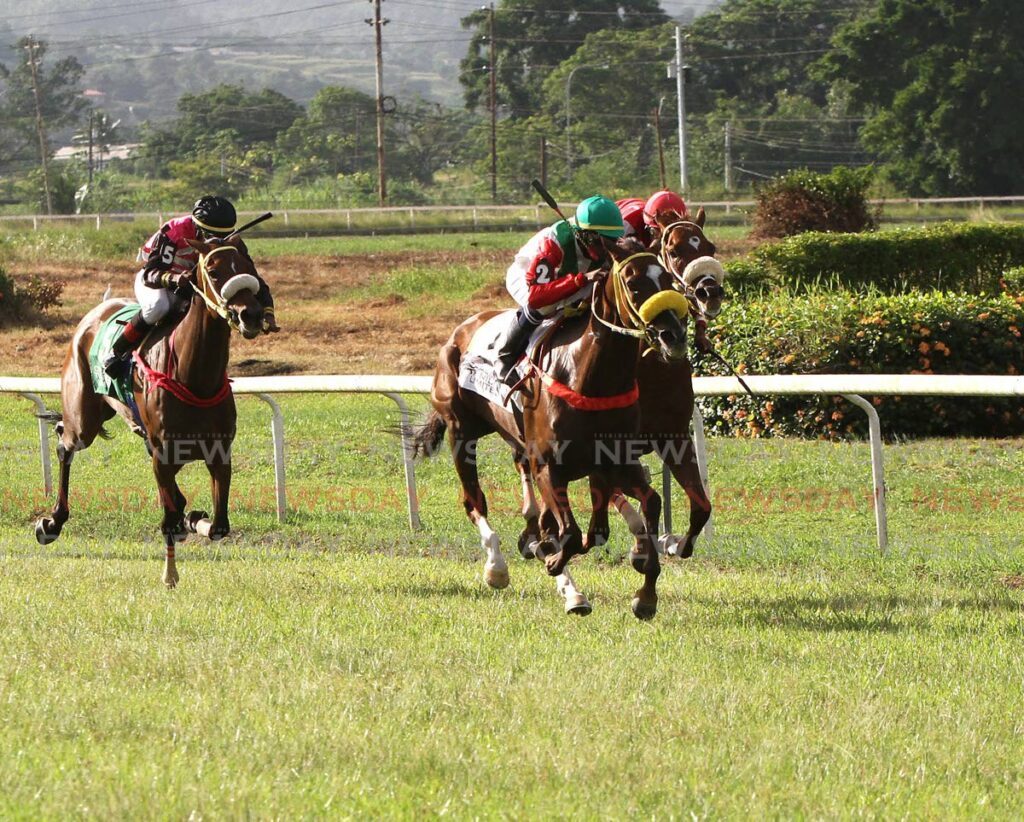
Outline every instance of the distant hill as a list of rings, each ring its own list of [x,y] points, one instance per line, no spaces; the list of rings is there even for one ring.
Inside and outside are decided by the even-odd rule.
[[[240,0],[228,5],[199,0],[175,0],[171,2],[99,0],[0,0],[0,62],[10,63],[16,58],[8,45],[28,33],[49,42],[51,57],[76,56],[87,68],[85,86],[103,93],[97,104],[129,126],[174,116],[176,100],[182,93],[200,91],[222,82],[239,83],[253,88],[270,87],[305,102],[323,85],[341,84],[372,93],[374,88],[373,29],[363,21],[373,13],[367,0],[298,0],[294,6],[283,6],[279,0]],[[470,36],[458,23],[461,17],[482,5],[476,0],[383,0],[382,9],[389,23],[384,30],[385,92],[401,99],[413,95],[455,107],[462,103],[457,69]],[[667,13],[689,17],[710,7],[708,0],[663,0]]]

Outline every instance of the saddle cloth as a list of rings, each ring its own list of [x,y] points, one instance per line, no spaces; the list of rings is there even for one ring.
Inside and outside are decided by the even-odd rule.
[[[460,387],[477,394],[495,404],[502,405],[510,389],[498,380],[495,371],[495,363],[502,340],[515,315],[515,310],[507,310],[486,321],[475,333],[468,348],[461,359],[458,380]],[[531,336],[524,357],[531,356],[538,343],[553,325],[562,319],[559,314],[538,325]],[[511,402],[521,409],[520,392],[513,394]]]
[[[127,376],[114,380],[103,371],[103,361],[111,351],[114,341],[124,327],[140,309],[138,303],[128,303],[105,320],[98,329],[89,351],[89,365],[94,388],[98,395],[113,397],[130,406],[134,405],[132,386],[132,369],[127,369]]]

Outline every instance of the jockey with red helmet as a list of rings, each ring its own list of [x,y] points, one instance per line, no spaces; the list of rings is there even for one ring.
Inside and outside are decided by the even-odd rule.
[[[190,277],[199,259],[199,252],[187,241],[226,237],[236,229],[237,217],[235,207],[228,199],[218,196],[203,196],[195,203],[191,213],[168,221],[143,245],[138,254],[138,260],[144,264],[135,277],[134,291],[141,310],[124,327],[113,343],[111,352],[104,361],[103,368],[108,375],[116,378],[125,374],[130,356],[151,330],[170,314],[187,310],[191,300]],[[272,297],[268,285],[256,274],[261,286],[256,298],[264,307],[264,331],[268,333],[280,330],[275,321]],[[244,243],[238,243],[241,254],[249,255]]]
[[[669,190],[662,190],[653,194],[645,201],[638,198],[626,198],[617,202],[624,219],[626,236],[634,236],[649,248],[660,235],[661,230],[657,220],[658,215],[665,212],[677,214],[681,218],[686,219],[690,216],[683,198]]]
[[[520,307],[500,344],[495,364],[498,378],[508,383],[514,373],[513,367],[524,350],[534,329],[546,318],[564,307],[589,298],[594,274],[608,261],[608,246],[624,235],[622,215],[615,203],[603,196],[593,196],[581,201],[571,221],[560,221],[538,232],[520,249],[507,271],[506,286]]]

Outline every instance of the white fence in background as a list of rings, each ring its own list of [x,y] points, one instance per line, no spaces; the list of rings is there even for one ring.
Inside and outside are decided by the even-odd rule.
[[[532,203],[517,205],[481,204],[308,209],[269,205],[286,229],[293,217],[316,216],[344,220],[349,229],[362,218],[396,217],[406,220],[402,225],[378,222],[365,226],[365,230],[392,228],[399,227],[409,229],[415,228],[417,219],[443,215],[464,214],[468,225],[476,226],[487,221],[487,215],[519,215],[519,220],[538,224],[550,219],[550,211],[545,204]],[[0,215],[0,223],[6,222],[31,223],[33,230],[53,222],[79,222],[92,224],[98,229],[105,223],[140,220],[159,225],[172,213],[153,210],[142,212],[130,212],[44,215]],[[909,205],[917,209],[928,206],[963,206],[981,208],[992,206],[1024,203],[1024,196],[968,197],[926,198],[887,198],[868,200],[872,206]],[[747,209],[756,205],[754,200],[700,201],[707,210],[723,211],[728,215],[735,209]],[[240,211],[239,218],[259,216],[263,211]],[[562,208],[574,208],[577,203],[565,202]]]
[[[815,395],[842,396],[868,414],[876,533],[879,550],[885,554],[888,545],[882,438],[878,414],[865,396],[910,395],[1024,397],[1024,377],[953,375],[772,375],[744,377],[753,392],[765,395]],[[404,433],[410,424],[409,409],[402,395],[429,393],[431,378],[414,376],[382,376],[314,375],[236,378],[232,383],[236,395],[254,395],[271,406],[277,512],[279,520],[284,520],[287,510],[283,412],[271,395],[311,393],[371,393],[385,395],[398,405]],[[41,395],[60,394],[60,379],[0,377],[0,393],[15,393],[33,402],[35,413],[47,410]],[[405,433],[402,448],[410,528],[421,528],[415,472]],[[734,377],[700,377],[693,379],[696,396],[743,395],[743,388]],[[39,419],[38,424],[43,483],[47,495],[52,494],[49,424]],[[695,448],[702,480],[708,486],[707,453],[703,424],[699,410],[695,410],[693,419]],[[663,473],[666,530],[671,530],[671,477],[667,471]]]

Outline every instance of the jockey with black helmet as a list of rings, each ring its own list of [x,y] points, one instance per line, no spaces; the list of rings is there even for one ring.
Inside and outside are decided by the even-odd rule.
[[[138,260],[145,264],[136,275],[134,289],[141,310],[124,328],[113,344],[111,352],[103,363],[104,370],[110,377],[120,377],[126,372],[129,357],[151,330],[172,312],[185,312],[191,300],[190,277],[199,260],[199,252],[189,244],[189,240],[204,240],[227,237],[237,226],[237,215],[234,205],[225,197],[208,195],[197,200],[190,214],[168,220],[139,250]],[[268,285],[256,274],[261,286],[257,298],[264,307],[264,331],[268,333],[280,330],[275,321],[272,297]],[[249,257],[244,243],[239,243],[239,251]]]

